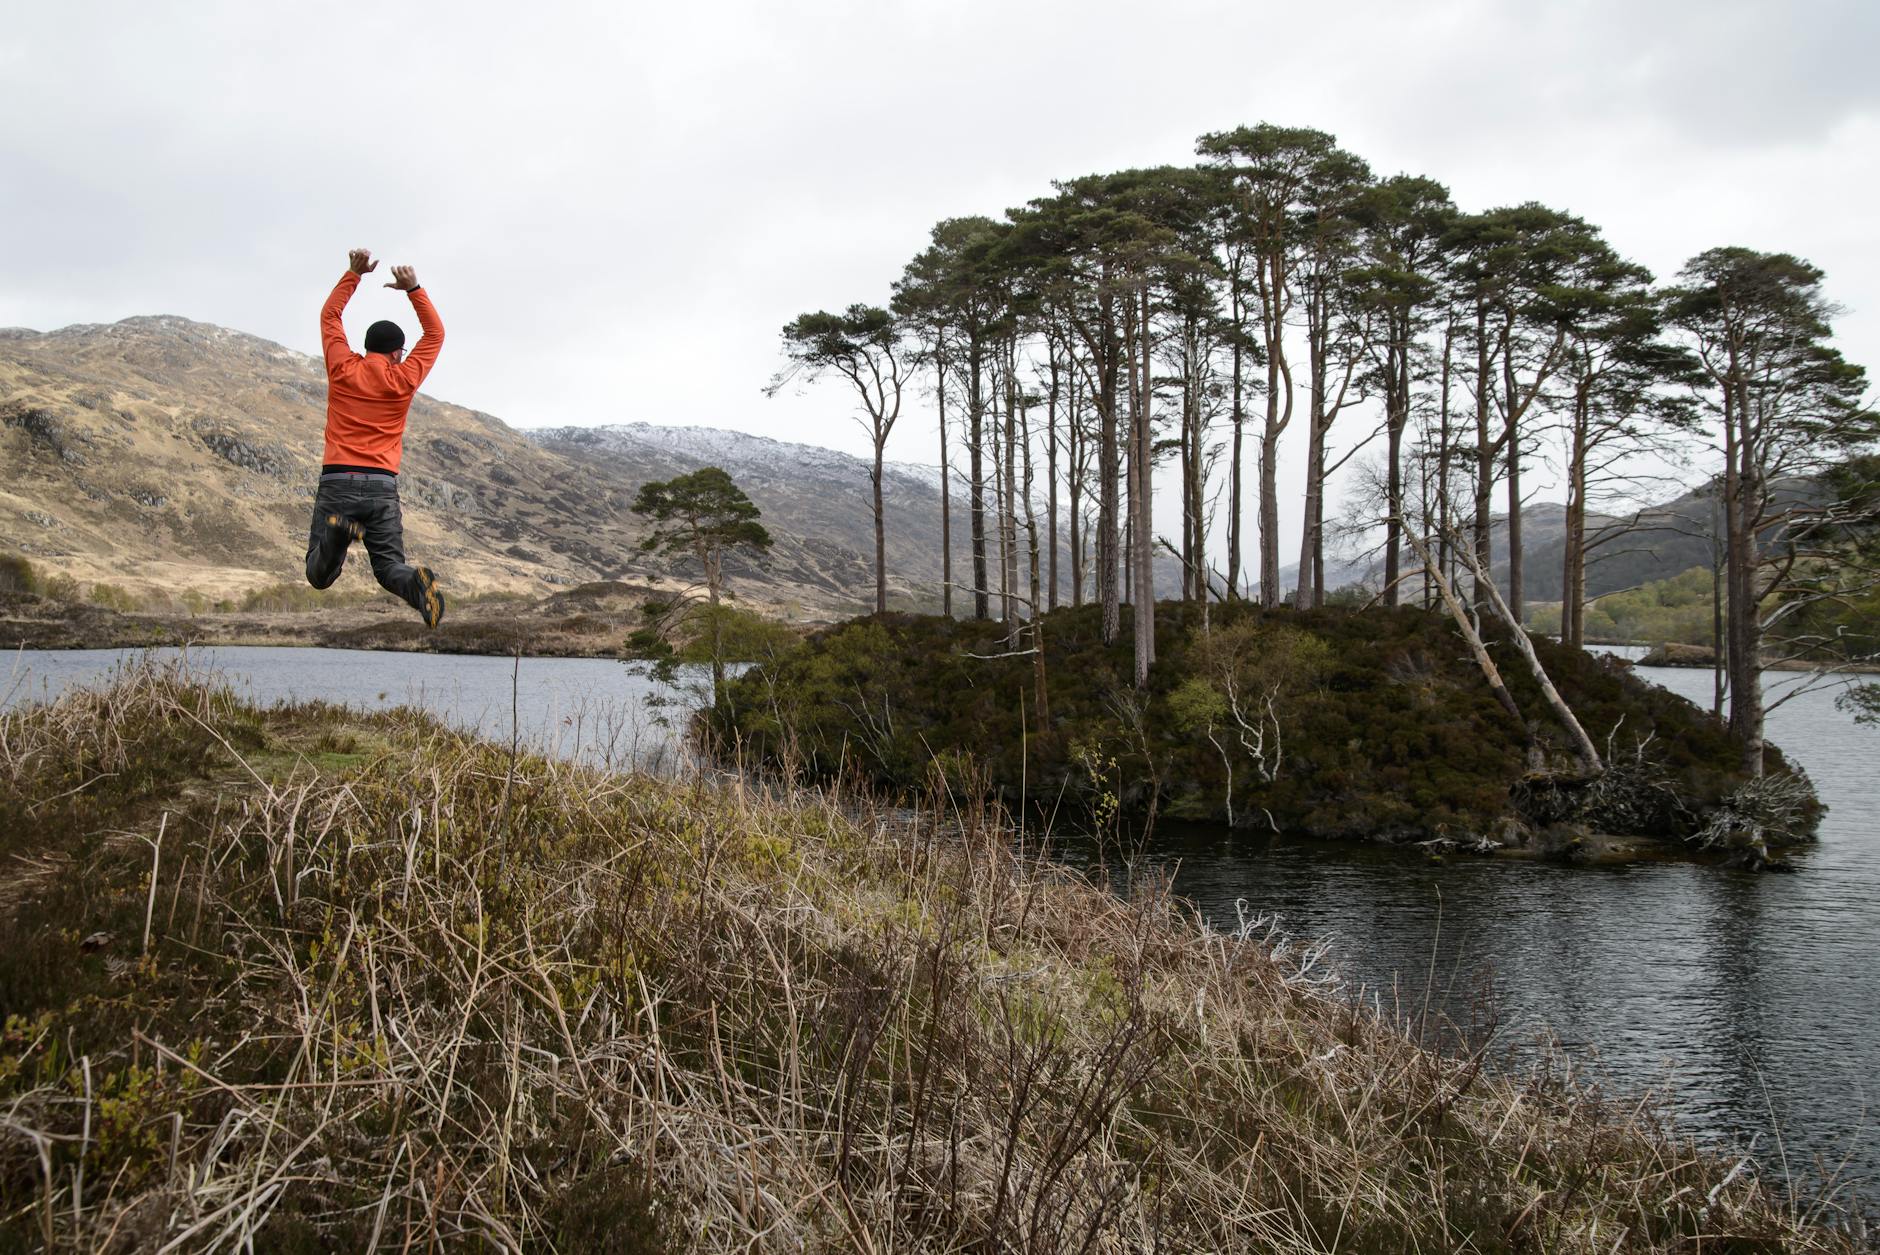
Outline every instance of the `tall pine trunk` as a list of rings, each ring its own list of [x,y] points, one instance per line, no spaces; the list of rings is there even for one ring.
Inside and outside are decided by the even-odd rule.
[[[1387,508],[1389,512],[1385,539],[1384,604],[1389,607],[1400,605],[1401,557],[1401,520],[1404,508],[1403,443],[1409,420],[1409,333],[1410,313],[1407,309],[1390,314],[1391,342],[1387,350]]]
[[[990,618],[990,596],[986,548],[985,483],[983,462],[984,428],[983,346],[975,339],[968,343],[968,378],[971,539],[974,588],[974,618],[982,621]]]
[[[1113,298],[1107,294],[1101,297],[1101,332],[1105,358],[1097,364],[1099,379],[1098,414],[1100,426],[1098,448],[1099,470],[1099,509],[1097,547],[1097,572],[1098,596],[1101,603],[1103,643],[1113,646],[1120,637],[1120,578],[1122,573],[1119,549],[1119,500],[1120,485],[1118,404],[1120,357],[1116,352],[1116,327]]]
[[[938,378],[937,387],[938,404],[942,538],[942,573],[943,615],[951,619],[953,612],[953,585],[951,551],[950,503],[951,483],[948,468],[948,441],[946,407],[946,384],[947,366],[943,350],[937,357]]]
[[[1576,387],[1569,439],[1564,527],[1560,640],[1562,644],[1575,648],[1584,648],[1584,632],[1586,553],[1585,528],[1590,421],[1590,401],[1586,384]]]
[[[874,516],[876,584],[875,609],[877,614],[885,613],[887,608],[887,588],[885,564],[885,517],[882,485],[885,441],[877,439],[874,443],[874,457],[871,472],[872,501]]]
[[[1287,282],[1289,277],[1283,245],[1277,245],[1262,258],[1259,268],[1263,334],[1267,353],[1267,405],[1260,450],[1260,573],[1262,606],[1277,607],[1281,596],[1279,577],[1279,507],[1277,487],[1278,442],[1292,415],[1294,403],[1291,372],[1284,345]]]
[[[1057,609],[1059,596],[1058,478],[1058,432],[1060,385],[1059,362],[1056,345],[1052,343],[1049,347],[1049,388],[1047,400],[1047,536],[1048,590],[1046,594],[1046,609]]]
[[[1455,331],[1455,319],[1453,314],[1446,320],[1443,340],[1438,412],[1436,515],[1437,561],[1440,569],[1450,574],[1453,582],[1454,560],[1450,538],[1460,527],[1451,498],[1452,482],[1452,455],[1455,450],[1455,438],[1452,432],[1451,419]],[[1426,608],[1434,605],[1434,590],[1425,582],[1424,603]],[[1426,526],[1425,536],[1432,532]]]
[[[1023,505],[1023,515],[1027,541],[1028,567],[1028,598],[1025,617],[1035,621],[1041,616],[1043,591],[1041,586],[1042,566],[1039,531],[1033,499],[1034,469],[1029,409],[1021,402],[1018,435],[1022,455],[1021,477],[1019,495]]]
[[[1150,669],[1155,659],[1155,601],[1153,571],[1152,475],[1153,471],[1152,422],[1153,390],[1149,287],[1146,281],[1141,289],[1138,334],[1141,363],[1141,384],[1136,417],[1134,522],[1136,559],[1135,618],[1135,685],[1139,690],[1147,687]]]
[[[1486,304],[1478,302],[1476,312],[1475,466],[1473,536],[1477,568],[1486,575],[1492,575],[1491,517],[1495,447],[1489,435],[1489,418],[1491,403],[1491,356],[1486,331]],[[1486,606],[1487,597],[1478,577],[1472,601],[1478,606]]]
[[[1067,480],[1069,547],[1072,606],[1082,606],[1084,598],[1086,553],[1088,539],[1082,516],[1082,500],[1088,461],[1088,448],[1081,428],[1082,416],[1080,401],[1081,382],[1073,361],[1070,379],[1066,432],[1067,438]]]
[[[1004,385],[1004,492],[1005,506],[1002,518],[1001,550],[1004,567],[1001,578],[1005,617],[1011,641],[1016,645],[1019,619],[1018,541],[1017,444],[1017,394],[1015,341],[1008,341],[1005,350]]]
[[[1726,591],[1727,665],[1730,694],[1730,729],[1739,741],[1743,769],[1754,777],[1764,772],[1764,713],[1761,688],[1761,622],[1754,585],[1759,553],[1754,521],[1760,516],[1764,486],[1760,479],[1749,393],[1733,359],[1730,383],[1725,390],[1726,473],[1723,498],[1726,526]]]
[[[1519,426],[1525,406],[1519,404],[1519,392],[1515,379],[1513,341],[1513,321],[1511,313],[1507,318],[1502,356],[1504,384],[1505,427],[1502,440],[1507,471],[1508,503],[1507,534],[1508,560],[1508,608],[1518,621],[1525,621],[1523,530],[1523,504],[1521,496],[1521,446]]]
[[[1237,269],[1230,279],[1231,331],[1234,337],[1231,349],[1231,372],[1232,439],[1230,461],[1227,578],[1227,596],[1240,597],[1242,543],[1242,493],[1244,412],[1243,399],[1243,346],[1242,342],[1243,300]]]
[[[1182,569],[1181,600],[1185,602],[1195,599],[1197,582],[1195,565],[1197,556],[1194,543],[1195,523],[1193,515],[1196,499],[1194,480],[1196,469],[1195,448],[1198,438],[1194,428],[1193,375],[1190,328],[1184,327],[1183,365],[1179,444],[1181,499],[1181,533],[1180,560]]]
[[[1293,605],[1300,610],[1314,605],[1313,595],[1316,582],[1314,577],[1325,475],[1325,452],[1327,391],[1329,314],[1323,293],[1312,289],[1307,295],[1308,397],[1307,461],[1302,519],[1301,547]]]

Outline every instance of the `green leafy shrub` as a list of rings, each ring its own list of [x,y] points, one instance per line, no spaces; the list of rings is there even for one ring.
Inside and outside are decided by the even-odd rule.
[[[92,584],[88,596],[91,603],[119,612],[130,612],[141,608],[141,600],[128,590],[116,584],[101,582]]]
[[[626,645],[629,656],[638,660],[710,663],[715,645],[725,663],[772,661],[800,643],[801,637],[788,626],[741,607],[728,604],[713,605],[695,601],[682,604],[656,599],[642,605],[643,625],[628,635]]]

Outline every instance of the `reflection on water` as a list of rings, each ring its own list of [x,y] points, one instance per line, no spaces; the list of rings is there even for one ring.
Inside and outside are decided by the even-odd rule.
[[[1476,1019],[1478,989],[1492,989],[1501,1047],[1521,1054],[1548,1031],[1617,1088],[1663,1092],[1688,1129],[1721,1144],[1757,1143],[1758,1154],[1774,1173],[1818,1182],[1817,1157],[1871,1195],[1880,1183],[1880,1141],[1867,1106],[1880,1098],[1880,1013],[1868,990],[1880,962],[1880,730],[1854,726],[1825,690],[1800,696],[1770,714],[1769,736],[1809,772],[1829,807],[1819,847],[1801,856],[1799,875],[1761,875],[1676,864],[1597,870],[1464,858],[1441,864],[1377,848],[1266,841],[1217,828],[1162,825],[1150,857],[1174,870],[1176,887],[1218,923],[1233,924],[1238,899],[1300,937],[1326,937],[1350,984],[1408,1012],[1428,1002],[1465,1027]],[[411,703],[499,741],[511,735],[512,678],[518,731],[525,744],[612,765],[671,754],[671,736],[645,709],[654,684],[626,665],[600,660],[510,659],[318,650],[221,648],[194,652],[259,701],[316,697],[374,708]],[[0,693],[16,701],[94,679],[124,654],[112,650],[17,654]],[[1710,672],[1655,668],[1641,674],[1708,707]]]

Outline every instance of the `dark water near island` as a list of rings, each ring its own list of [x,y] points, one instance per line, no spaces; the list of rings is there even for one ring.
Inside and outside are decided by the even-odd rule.
[[[1748,874],[1675,862],[1592,870],[1463,857],[1433,864],[1414,854],[1346,845],[1266,840],[1213,827],[1161,825],[1147,860],[1172,871],[1176,888],[1218,926],[1262,916],[1301,942],[1318,942],[1352,994],[1414,1016],[1425,1006],[1479,1037],[1492,1007],[1495,1053],[1519,1062],[1554,1042],[1615,1093],[1659,1093],[1687,1130],[1715,1146],[1751,1148],[1771,1175],[1809,1193],[1828,1181],[1857,1190],[1864,1204],[1880,1193],[1880,1003],[1880,730],[1854,725],[1826,690],[1803,694],[1770,714],[1769,737],[1808,771],[1829,808],[1818,846],[1800,855],[1797,875]],[[261,701],[318,697],[375,709],[410,703],[498,741],[511,736],[512,676],[520,739],[537,748],[611,765],[671,761],[673,738],[643,705],[656,686],[629,666],[603,660],[511,659],[279,648],[195,650],[197,663],[222,669],[240,690]],[[46,698],[68,684],[95,682],[126,655],[115,650],[18,653],[0,668],[0,693],[9,702]],[[1650,667],[1639,674],[1709,706],[1711,672]]]
[[[1806,1195],[1831,1182],[1851,1188],[1869,1211],[1880,1192],[1880,741],[1880,728],[1859,726],[1833,705],[1839,686],[1801,693],[1769,714],[1767,736],[1807,771],[1829,808],[1817,845],[1796,856],[1797,874],[1759,874],[1674,862],[1607,868],[1580,868],[1463,856],[1432,863],[1417,853],[1316,842],[1262,840],[1211,826],[1159,824],[1144,858],[1172,871],[1175,888],[1218,926],[1264,915],[1295,939],[1320,942],[1350,991],[1416,1020],[1427,1008],[1477,1040],[1492,1008],[1494,1052],[1504,1061],[1530,1061],[1552,1041],[1612,1093],[1662,1096],[1685,1130],[1714,1146],[1750,1149],[1776,1180],[1788,1179]],[[1710,708],[1713,682],[1709,669],[1638,668],[1641,677]],[[1766,673],[1771,701],[1798,681],[1792,673]]]

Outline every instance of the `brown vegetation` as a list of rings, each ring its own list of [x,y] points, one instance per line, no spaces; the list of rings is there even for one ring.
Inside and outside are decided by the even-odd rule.
[[[1641,1103],[1612,1104],[1556,1069],[1497,1079],[1475,1058],[1443,1058],[1254,936],[1209,931],[1159,885],[1120,897],[1023,852],[999,816],[934,795],[912,814],[826,793],[768,792],[746,783],[608,775],[472,742],[408,712],[366,718],[315,705],[257,711],[186,675],[146,665],[102,689],[0,716],[0,848],[10,864],[0,904],[0,1230],[6,1245],[63,1250],[480,1248],[580,1251],[724,1250],[1838,1251],[1853,1245],[1732,1161],[1696,1150]]]

